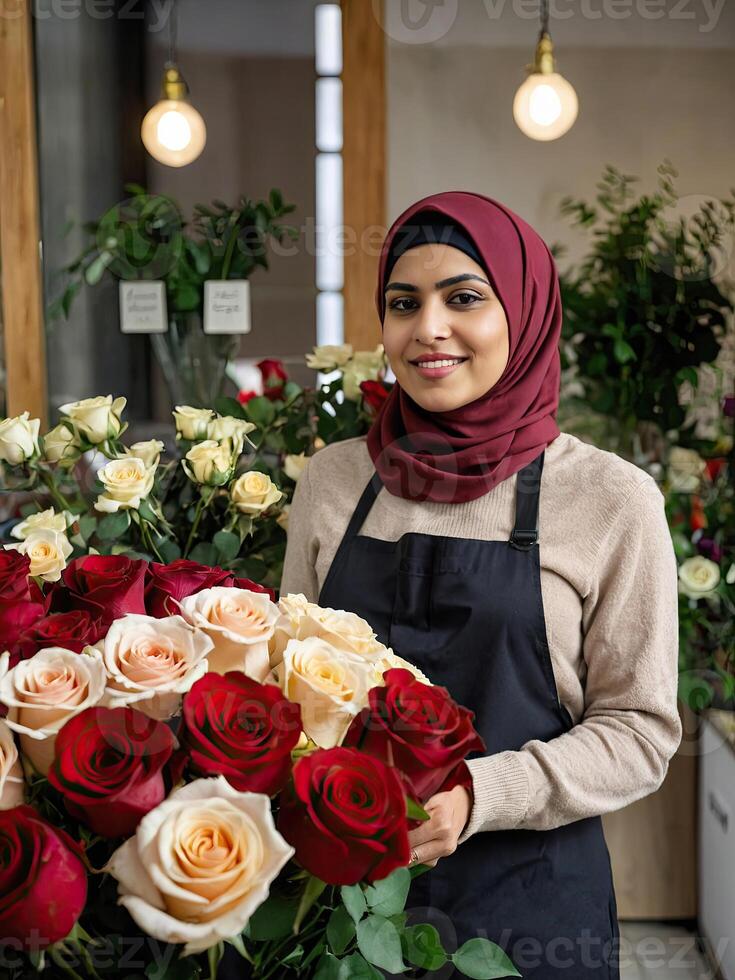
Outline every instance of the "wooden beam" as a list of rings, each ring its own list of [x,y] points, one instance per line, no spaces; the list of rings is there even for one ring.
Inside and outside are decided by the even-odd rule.
[[[386,119],[385,96],[385,34],[375,12],[379,5],[369,0],[341,0],[343,47],[343,115],[344,219],[346,231],[344,302],[345,306],[345,340],[358,349],[372,349],[380,340],[380,325],[374,303],[379,248],[386,229]]]
[[[0,248],[4,334],[4,360],[7,377],[7,413],[14,416],[26,410],[46,424],[47,411],[44,325],[40,255],[39,205],[31,3],[13,4],[13,9],[0,18]]]

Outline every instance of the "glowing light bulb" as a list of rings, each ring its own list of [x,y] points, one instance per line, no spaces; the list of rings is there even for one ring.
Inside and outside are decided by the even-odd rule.
[[[578,100],[575,90],[568,81],[554,70],[553,51],[549,35],[544,35],[537,48],[535,64],[530,67],[531,73],[518,89],[513,102],[513,113],[516,123],[524,134],[536,140],[547,141],[559,138],[571,128],[578,116]]]
[[[144,117],[141,129],[141,136],[147,151],[158,161],[168,166],[179,167],[189,164],[201,154],[206,142],[206,127],[200,114],[186,99],[188,92],[186,84],[175,66],[169,65],[165,72],[163,86],[164,98],[153,106]]]

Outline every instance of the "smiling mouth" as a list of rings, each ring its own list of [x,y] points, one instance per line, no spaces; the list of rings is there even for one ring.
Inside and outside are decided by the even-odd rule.
[[[414,366],[421,368],[422,370],[443,369],[455,366],[469,359],[465,357],[454,358],[437,360],[421,360],[419,359],[409,362]]]

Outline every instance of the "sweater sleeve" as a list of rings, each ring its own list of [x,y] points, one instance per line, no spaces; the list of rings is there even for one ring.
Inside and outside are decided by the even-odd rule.
[[[307,463],[297,482],[289,509],[286,550],[279,592],[281,596],[290,593],[303,593],[309,601],[317,602],[319,591],[315,565],[317,546],[312,533],[312,493],[309,469],[311,464]]]
[[[678,611],[677,566],[665,514],[663,494],[650,476],[635,487],[601,541],[588,582],[582,610],[583,654],[587,669],[583,715],[574,728],[548,741],[530,740],[517,751],[507,751],[468,760],[473,782],[474,804],[458,844],[476,832],[519,828],[545,830],[624,807],[656,790],[664,780],[670,759],[681,741],[682,728],[677,701],[678,663]]]

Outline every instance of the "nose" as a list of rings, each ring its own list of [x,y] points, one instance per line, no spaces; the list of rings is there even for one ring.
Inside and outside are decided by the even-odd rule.
[[[438,340],[445,339],[451,335],[451,327],[449,323],[449,314],[439,295],[430,295],[420,308],[419,314],[414,323],[413,339],[419,343],[429,345]]]

